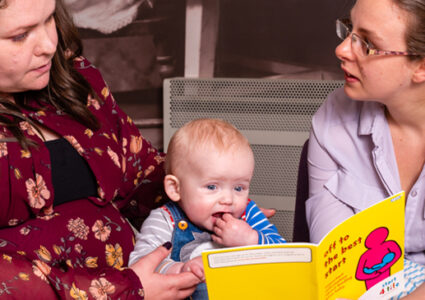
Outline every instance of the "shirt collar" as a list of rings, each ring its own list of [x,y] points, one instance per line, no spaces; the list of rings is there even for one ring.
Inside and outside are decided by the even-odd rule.
[[[375,102],[365,101],[361,109],[359,121],[359,125],[358,134],[361,135],[371,135],[376,132],[382,132],[382,128],[384,128],[386,122],[385,115],[385,105]]]

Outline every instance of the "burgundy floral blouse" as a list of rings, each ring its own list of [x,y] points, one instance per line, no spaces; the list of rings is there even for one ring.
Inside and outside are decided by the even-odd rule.
[[[127,268],[128,257],[134,245],[133,232],[126,218],[136,220],[145,217],[151,209],[157,205],[164,175],[162,165],[164,158],[142,137],[130,118],[118,108],[99,71],[83,58],[75,60],[75,67],[88,81],[102,101],[89,97],[86,104],[102,125],[100,130],[93,132],[52,107],[34,112],[23,112],[30,117],[63,136],[88,163],[96,178],[98,185],[98,197],[76,200],[53,207],[54,191],[52,185],[50,156],[47,148],[27,122],[21,122],[20,126],[27,137],[36,141],[39,148],[31,147],[29,151],[24,151],[17,142],[0,142],[0,298],[26,299],[31,297],[37,299],[143,299],[143,290],[141,282],[132,270]],[[0,137],[12,136],[7,129],[0,126]]]

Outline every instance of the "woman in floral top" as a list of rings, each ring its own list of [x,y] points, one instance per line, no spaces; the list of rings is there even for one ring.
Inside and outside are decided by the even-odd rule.
[[[169,252],[170,244],[160,247],[150,255],[134,264],[131,269],[126,267],[128,255],[133,248],[133,232],[126,218],[139,224],[152,208],[159,205],[163,174],[163,157],[141,136],[129,117],[119,109],[97,69],[81,56],[81,43],[61,1],[49,0],[0,0],[0,298],[25,299],[31,297],[38,299],[181,299],[191,294],[199,280],[190,272],[173,276],[154,274],[155,267]]]

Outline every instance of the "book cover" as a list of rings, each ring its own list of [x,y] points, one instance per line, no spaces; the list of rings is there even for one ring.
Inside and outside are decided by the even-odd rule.
[[[400,192],[354,215],[337,226],[322,239],[319,244],[305,243],[295,243],[247,246],[204,251],[202,254],[207,287],[210,300],[243,299],[310,299],[314,300],[342,298],[355,299],[387,299],[401,291],[403,287],[404,223],[404,192]]]

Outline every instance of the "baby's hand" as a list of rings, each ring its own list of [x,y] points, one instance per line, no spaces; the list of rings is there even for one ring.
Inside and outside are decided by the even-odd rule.
[[[184,264],[181,271],[184,272],[191,272],[201,280],[204,281],[205,279],[202,259],[201,255],[190,260],[185,263]]]
[[[221,218],[217,220],[213,229],[212,240],[217,243],[227,247],[239,246],[250,245],[254,245],[258,244],[258,234],[249,224],[242,220],[234,218],[231,214],[225,213]]]

